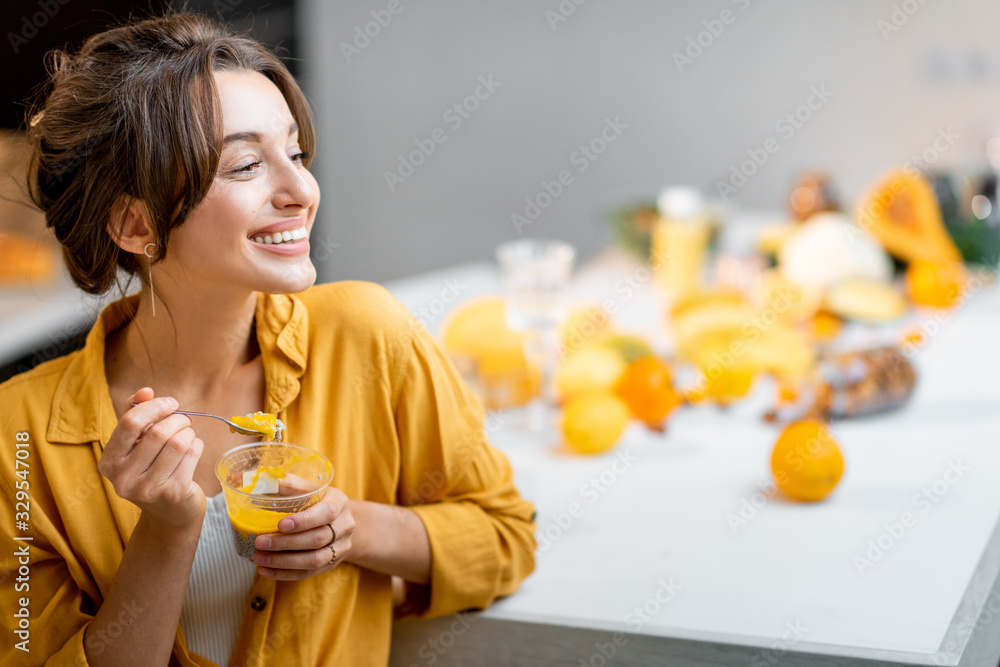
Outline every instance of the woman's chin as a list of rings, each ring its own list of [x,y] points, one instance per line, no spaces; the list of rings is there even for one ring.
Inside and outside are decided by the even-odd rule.
[[[285,267],[278,273],[269,271],[258,276],[256,291],[273,294],[290,294],[304,291],[315,284],[317,276],[315,267],[307,257],[303,262]]]

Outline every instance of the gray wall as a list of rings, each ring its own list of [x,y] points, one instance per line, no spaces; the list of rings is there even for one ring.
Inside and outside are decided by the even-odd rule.
[[[315,170],[324,192],[314,250],[322,281],[354,278],[380,281],[464,261],[491,258],[495,244],[518,236],[510,217],[566,169],[574,180],[522,234],[564,238],[577,244],[584,260],[608,241],[603,218],[609,206],[673,183],[695,183],[715,194],[718,181],[770,138],[778,148],[728,202],[743,207],[782,208],[789,183],[798,169],[820,166],[832,171],[844,199],[853,199],[883,170],[933,146],[939,133],[951,128],[951,140],[939,140],[936,166],[967,167],[980,158],[986,138],[1000,133],[1000,3],[968,0],[932,1],[905,0],[656,2],[651,0],[591,0],[493,1],[398,0],[400,11],[350,61],[342,50],[389,0],[301,1],[303,82],[316,109],[320,139]],[[384,175],[438,127],[446,140],[392,192]],[[481,75],[501,84],[458,128],[445,111],[475,92]],[[608,119],[618,119],[628,127],[584,170],[575,150],[599,136]],[[814,85],[833,93],[799,128],[776,125],[781,118],[806,102]],[[726,9],[729,24],[713,23],[718,36],[700,35],[707,47],[680,71],[673,57]],[[550,23],[559,6],[576,8],[563,22]]]

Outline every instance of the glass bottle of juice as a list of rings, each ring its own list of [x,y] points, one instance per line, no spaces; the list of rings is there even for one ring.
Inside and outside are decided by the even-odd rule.
[[[710,235],[710,226],[703,197],[697,188],[689,186],[673,186],[664,189],[658,196],[657,205],[660,216],[653,228],[651,243],[651,259],[656,281],[669,298],[675,301],[702,285],[705,259]]]

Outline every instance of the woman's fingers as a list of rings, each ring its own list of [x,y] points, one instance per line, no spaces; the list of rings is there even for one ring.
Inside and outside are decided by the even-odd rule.
[[[343,510],[348,501],[346,495],[338,489],[328,488],[322,500],[308,509],[281,519],[278,525],[279,529],[282,533],[299,532],[332,523]]]
[[[118,495],[138,505],[146,516],[168,528],[188,526],[204,513],[204,494],[193,480],[194,470],[204,448],[203,442],[195,435],[189,416],[174,414],[179,404],[171,397],[155,397],[151,388],[143,387],[129,398],[126,410],[105,447],[99,465],[100,472],[111,481]]]
[[[188,452],[196,438],[195,432],[190,428],[184,427],[175,432],[164,440],[155,454],[155,458],[150,463],[140,474],[162,485],[168,480]],[[172,416],[156,425],[163,424],[175,418]],[[140,446],[135,449],[133,455],[139,454]],[[148,431],[144,438],[148,437],[153,428]],[[184,415],[174,415],[179,418]]]
[[[295,570],[310,571],[319,569],[331,564],[330,562],[337,547],[336,542],[333,546],[334,551],[325,546],[307,551],[257,551],[254,556],[254,562],[259,565],[270,569],[281,570]]]
[[[328,489],[323,501],[303,512],[287,517],[279,524],[283,532],[259,536],[254,543],[258,550],[254,559],[261,568],[261,574],[278,579],[301,579],[333,568],[350,552],[356,523],[350,511],[347,497],[338,489]],[[285,520],[293,521],[293,532],[286,530]],[[331,563],[335,552],[337,561]]]
[[[192,429],[190,417],[184,415],[172,414],[150,425],[140,437],[133,448],[121,461],[122,469],[137,476],[144,475],[153,466],[155,461],[167,446],[167,459],[176,452],[181,444],[188,445],[195,435]],[[180,451],[170,470],[174,468],[184,451]],[[184,430],[189,433],[183,435]]]
[[[272,547],[268,550],[258,549],[254,556],[254,561],[260,568],[261,574],[276,579],[302,579],[332,569],[338,565],[350,551],[354,526],[354,521],[349,512],[343,514],[334,522],[332,527],[336,532],[336,540],[330,545],[331,531],[329,526],[311,529],[303,533],[288,535],[274,535],[257,537],[258,544],[265,537],[272,537]],[[285,544],[289,548],[282,550],[275,550],[277,544]]]
[[[111,440],[105,450],[105,455],[111,455],[110,463],[114,463],[128,455],[136,441],[140,439],[147,427],[169,416],[176,410],[178,405],[175,399],[168,397],[161,397],[139,403],[125,413],[116,428],[116,437]]]
[[[277,533],[259,536],[255,543],[260,550],[273,551],[306,551],[320,549],[326,547],[334,536],[333,531],[336,531],[336,540],[340,541],[352,533],[354,528],[354,518],[348,515],[339,517],[330,524],[325,524],[305,531],[293,533]]]

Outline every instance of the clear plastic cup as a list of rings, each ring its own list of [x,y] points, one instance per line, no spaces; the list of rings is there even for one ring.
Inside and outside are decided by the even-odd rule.
[[[254,544],[257,535],[279,532],[278,523],[283,518],[311,507],[322,498],[333,477],[333,467],[326,457],[308,448],[286,443],[262,442],[242,445],[228,451],[222,455],[216,465],[216,475],[222,485],[237,552],[251,562],[256,551]],[[269,493],[250,493],[262,475],[277,479],[277,491]]]

